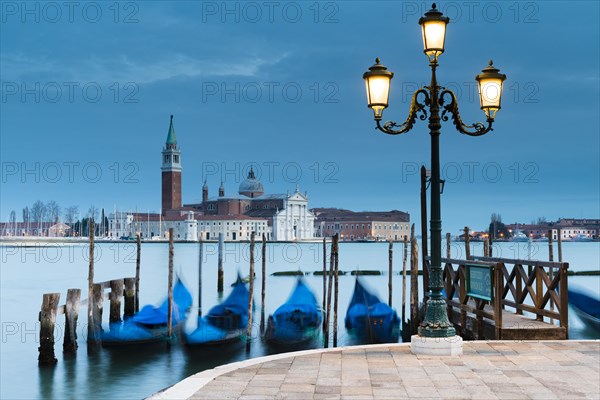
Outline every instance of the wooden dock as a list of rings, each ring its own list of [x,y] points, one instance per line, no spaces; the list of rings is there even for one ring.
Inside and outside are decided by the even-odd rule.
[[[466,261],[446,258],[442,259],[444,285],[449,318],[461,336],[466,339],[495,340],[535,340],[568,339],[568,263],[470,256]],[[467,269],[472,267],[489,268],[491,278],[491,294],[488,300],[473,295],[468,290],[467,277]],[[429,268],[429,257],[425,263]]]

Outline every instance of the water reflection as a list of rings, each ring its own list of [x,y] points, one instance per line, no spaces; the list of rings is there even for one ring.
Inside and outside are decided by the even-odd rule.
[[[54,380],[56,371],[58,367],[55,365],[53,366],[46,366],[38,368],[38,375],[39,393],[42,398],[47,399],[51,399],[55,398],[54,393],[54,387],[55,389]]]

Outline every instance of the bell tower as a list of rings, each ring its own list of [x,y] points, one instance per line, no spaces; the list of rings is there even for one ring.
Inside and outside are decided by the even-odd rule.
[[[181,164],[180,151],[177,145],[176,135],[173,125],[173,115],[171,115],[167,139],[164,147],[162,151],[162,212],[164,215],[166,211],[178,209],[182,207],[181,188]]]

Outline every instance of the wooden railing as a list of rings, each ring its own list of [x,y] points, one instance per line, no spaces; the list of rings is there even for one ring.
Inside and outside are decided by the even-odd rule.
[[[466,326],[467,313],[475,314],[477,322],[477,330],[481,331],[483,327],[483,319],[492,320],[496,331],[494,336],[498,339],[502,337],[503,320],[503,311],[507,307],[514,309],[514,314],[523,315],[523,311],[533,314],[537,321],[548,322],[554,325],[555,320],[559,322],[559,326],[568,331],[568,263],[510,259],[487,257],[472,257],[466,260],[442,258],[443,278],[449,315],[451,319],[455,308],[460,312],[460,325],[463,330]],[[493,268],[494,281],[493,286],[494,295],[491,301],[482,300],[467,295],[466,288],[466,264]],[[430,257],[425,260],[429,269]]]

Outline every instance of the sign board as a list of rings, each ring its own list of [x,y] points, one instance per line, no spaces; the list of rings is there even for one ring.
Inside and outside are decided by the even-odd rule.
[[[487,266],[467,264],[466,266],[466,287],[467,295],[476,298],[483,300],[490,301],[493,299],[493,295],[494,271],[493,266]]]

